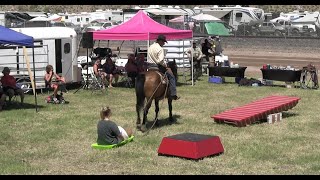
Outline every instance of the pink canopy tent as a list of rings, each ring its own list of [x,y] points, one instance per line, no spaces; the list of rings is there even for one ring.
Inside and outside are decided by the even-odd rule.
[[[129,20],[120,25],[113,28],[108,29],[99,31],[93,31],[93,39],[96,40],[155,40],[160,33],[166,36],[167,40],[188,39],[192,39],[193,35],[191,30],[180,30],[171,28],[161,24],[157,22],[152,19],[141,10],[137,14]]]

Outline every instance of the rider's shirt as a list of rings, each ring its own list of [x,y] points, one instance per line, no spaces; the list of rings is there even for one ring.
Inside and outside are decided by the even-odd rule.
[[[151,45],[148,49],[147,62],[150,64],[158,64],[164,66],[166,66],[166,62],[164,60],[165,57],[164,50],[158,43],[155,43]]]

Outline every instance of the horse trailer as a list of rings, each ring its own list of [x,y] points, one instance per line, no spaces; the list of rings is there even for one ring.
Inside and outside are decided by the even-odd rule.
[[[65,27],[38,27],[34,28],[13,28],[11,29],[33,37],[34,39],[34,47],[26,47],[28,57],[30,61],[30,65],[31,71],[35,70],[36,89],[40,89],[45,88],[44,78],[46,66],[50,64],[54,67],[54,72],[60,75],[64,76],[67,84],[81,82],[81,68],[78,67],[77,60],[77,34],[73,29]],[[27,67],[26,59],[24,55],[22,46],[2,46],[0,49],[0,68],[1,72],[4,67],[8,67],[11,69],[11,73],[22,87],[26,91],[31,89],[31,85]],[[0,78],[4,75],[1,73]]]

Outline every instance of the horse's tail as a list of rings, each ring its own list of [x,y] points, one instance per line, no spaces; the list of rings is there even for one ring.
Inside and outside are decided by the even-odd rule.
[[[136,105],[138,106],[142,106],[143,108],[143,105],[145,97],[144,89],[145,79],[145,74],[138,74],[137,78],[136,76],[135,89],[136,93],[137,103]]]

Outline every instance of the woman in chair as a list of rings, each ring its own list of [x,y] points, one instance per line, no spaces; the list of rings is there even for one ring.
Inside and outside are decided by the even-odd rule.
[[[138,69],[138,73],[142,73],[146,71],[147,71],[147,63],[145,59],[145,55],[141,53],[140,53],[136,59],[136,61],[135,59]]]
[[[9,96],[9,103],[11,103],[11,100],[14,95],[19,94],[20,96],[21,101],[21,105],[23,104],[24,100],[24,92],[18,85],[17,87],[16,79],[11,75],[10,74],[10,69],[8,67],[4,67],[3,71],[2,72],[4,76],[1,79],[1,81],[3,88],[4,93]]]
[[[109,56],[106,60],[106,61],[103,65],[103,69],[104,71],[107,75],[107,79],[109,82],[108,88],[109,86],[109,88],[113,87],[112,84],[113,78],[115,78],[115,83],[117,84],[119,76],[119,72],[116,67],[115,64]]]
[[[137,64],[133,61],[135,61],[135,57],[134,54],[128,54],[128,61],[125,66],[125,71],[126,69],[127,75],[130,79],[131,77],[131,81],[133,82],[134,85],[135,83],[135,79],[138,74],[138,69]]]
[[[98,58],[94,64],[93,66],[93,70],[96,77],[101,79],[103,89],[105,89],[105,83],[107,74],[106,73],[102,71],[102,66],[100,58]]]
[[[65,83],[65,78],[60,76],[53,72],[53,66],[51,65],[47,65],[46,68],[46,73],[44,78],[45,82],[45,86],[53,88],[54,92],[53,97],[54,102],[56,102],[58,101],[57,96],[58,91],[60,86],[63,86]]]

